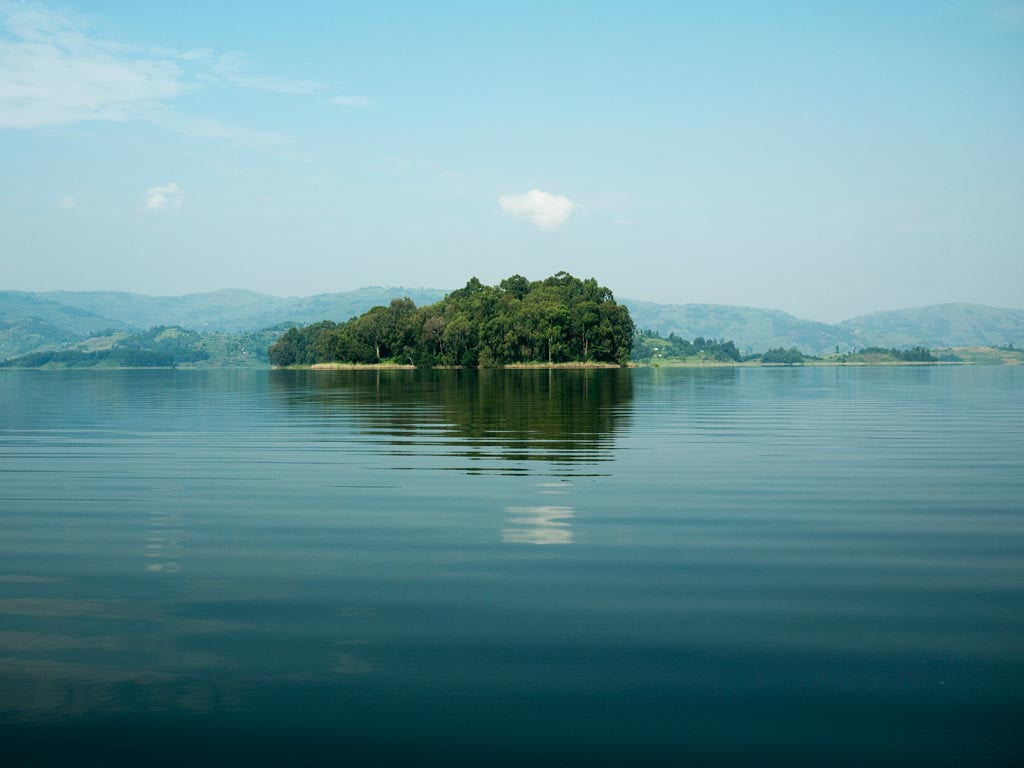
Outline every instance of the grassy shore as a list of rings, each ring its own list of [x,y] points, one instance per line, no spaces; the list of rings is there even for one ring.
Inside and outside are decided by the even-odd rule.
[[[408,364],[380,363],[373,364],[329,362],[306,365],[295,365],[283,367],[289,370],[415,370],[416,366]],[[536,363],[520,363],[498,366],[503,369],[595,369],[618,368],[622,366],[610,363],[589,363],[581,362],[549,363],[540,362]],[[459,366],[433,366],[433,370],[455,369]]]
[[[309,365],[301,365],[287,366],[287,369],[306,370],[415,370],[416,366],[409,364],[379,363],[373,364],[355,363],[327,362],[325,363],[317,363]]]
[[[972,361],[940,361],[924,362],[892,361],[846,361],[823,359],[810,359],[797,363],[767,363],[755,360],[742,362],[697,360],[679,360],[668,359],[650,363],[633,363],[630,367],[674,367],[697,368],[732,367],[865,367],[967,365],[976,364]]]

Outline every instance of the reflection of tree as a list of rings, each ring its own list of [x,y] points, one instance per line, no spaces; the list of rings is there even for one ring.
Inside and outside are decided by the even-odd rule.
[[[476,459],[498,459],[533,462],[573,463],[607,461],[612,437],[632,395],[631,371],[620,369],[551,370],[272,371],[271,388],[295,408],[309,408],[324,418],[355,417],[359,433],[374,436],[394,449],[427,450]]]

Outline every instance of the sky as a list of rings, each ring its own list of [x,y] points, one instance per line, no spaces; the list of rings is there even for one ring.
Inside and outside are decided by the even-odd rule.
[[[164,296],[240,287],[278,295],[307,295],[375,285],[456,289],[473,275],[490,284],[516,272],[537,280],[560,270],[597,279],[621,297],[671,303],[717,303],[775,308],[829,323],[873,311],[956,301],[1024,308],[1024,1],[742,2],[224,2],[126,3],[121,0],[54,3],[0,1],[0,290],[125,290]]]

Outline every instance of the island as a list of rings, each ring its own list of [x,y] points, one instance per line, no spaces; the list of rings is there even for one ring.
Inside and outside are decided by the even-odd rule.
[[[616,302],[611,291],[592,278],[579,279],[563,271],[543,280],[531,281],[517,273],[494,286],[483,285],[476,277],[435,304],[417,307],[410,298],[398,298],[342,323],[325,321],[289,330],[268,349],[269,362],[276,367],[313,366],[323,367],[390,366],[429,367],[620,366],[629,365],[635,326],[626,307]]]

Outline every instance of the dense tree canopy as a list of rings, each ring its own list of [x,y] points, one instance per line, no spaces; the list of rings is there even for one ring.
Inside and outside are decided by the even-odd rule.
[[[781,364],[788,365],[800,364],[804,362],[805,356],[797,348],[793,347],[787,349],[780,347],[771,349],[761,355],[761,361],[764,363]]]
[[[690,341],[671,333],[666,337],[662,337],[652,330],[646,329],[638,332],[633,342],[632,359],[637,362],[651,362],[659,360],[697,358],[704,360],[723,362],[740,362],[742,357],[733,341],[706,339],[699,336]]]
[[[869,347],[861,350],[856,354],[865,355],[882,355],[889,356],[899,361],[908,362],[935,362],[938,360],[927,347],[920,346],[916,346],[908,349]]]
[[[388,307],[379,306],[342,324],[328,321],[290,330],[269,348],[270,363],[279,366],[325,362],[380,363],[482,367],[531,362],[601,362],[625,365],[629,359],[634,327],[627,309],[615,302],[612,292],[592,279],[581,280],[563,271],[544,280],[532,282],[516,274],[493,286],[484,286],[476,277],[438,303],[417,308],[410,299],[394,299]]]

